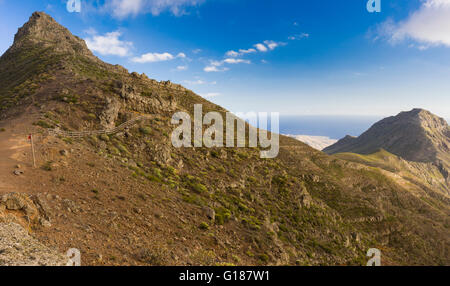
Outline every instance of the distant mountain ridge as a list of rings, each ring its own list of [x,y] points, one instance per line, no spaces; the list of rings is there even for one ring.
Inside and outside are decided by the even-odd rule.
[[[450,164],[450,128],[446,120],[435,115],[428,111],[421,109],[414,109],[408,112],[402,112],[397,115],[386,118],[376,123],[368,130],[358,137],[347,136],[336,143],[324,149],[324,152],[330,154],[349,152],[361,154],[370,154],[376,152],[380,149],[384,149],[409,161],[428,163],[430,162],[441,168],[443,173],[447,173],[447,178]]]

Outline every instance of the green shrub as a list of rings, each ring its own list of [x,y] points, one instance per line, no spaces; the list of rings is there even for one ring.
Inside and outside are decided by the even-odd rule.
[[[121,152],[127,154],[129,154],[129,152],[127,148],[123,145],[119,143],[118,145],[117,143],[117,147],[120,151]]]
[[[216,224],[221,225],[222,225],[227,222],[228,222],[231,216],[231,212],[227,209],[222,207],[215,210],[216,213],[215,218],[215,220]]]
[[[216,150],[212,150],[210,153],[212,157],[216,158],[220,158],[220,153]]]
[[[35,121],[34,125],[39,126],[43,128],[53,128],[53,126],[47,122],[42,120],[40,120],[36,122]]]
[[[267,263],[269,260],[269,258],[267,254],[262,254],[258,255],[258,257],[262,262]]]
[[[208,191],[207,187],[204,185],[200,183],[196,182],[194,182],[189,185],[194,192],[201,194],[203,193],[207,193]]]
[[[54,162],[50,161],[47,161],[43,166],[42,164],[41,168],[46,171],[52,171],[52,163]]]
[[[208,223],[204,222],[202,222],[199,226],[200,229],[204,230],[208,230],[209,228],[209,227]]]
[[[5,132],[7,130],[4,128],[0,128],[0,132]]]
[[[163,181],[159,178],[153,175],[149,174],[148,173],[145,177],[149,180],[155,182],[159,182],[159,183]]]
[[[111,154],[116,155],[120,155],[120,151],[115,147],[113,146],[111,146],[108,148],[111,153]]]
[[[73,144],[73,139],[71,138],[65,138],[61,139],[66,143],[69,144]]]
[[[163,176],[160,169],[158,168],[154,168],[153,171],[154,175],[160,179],[164,178],[163,177]]]
[[[142,134],[146,135],[150,135],[152,133],[152,129],[149,127],[140,127],[139,130]]]
[[[219,166],[216,168],[217,172],[221,173],[225,173],[226,170],[225,169],[223,166]]]
[[[110,140],[109,136],[106,135],[106,134],[102,134],[98,136],[100,140],[107,142]]]
[[[167,170],[169,174],[174,175],[175,175],[177,171],[176,170],[176,169],[171,166],[167,166]]]
[[[199,182],[199,179],[195,177],[188,175],[184,179],[188,181],[186,183],[188,188],[195,192],[195,193],[202,194],[208,193],[208,190],[206,186]]]

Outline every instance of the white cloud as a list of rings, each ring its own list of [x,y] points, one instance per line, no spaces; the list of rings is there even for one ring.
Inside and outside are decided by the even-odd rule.
[[[176,58],[184,58],[186,57],[184,53],[179,53],[176,57],[171,54],[166,52],[164,53],[148,53],[144,54],[139,57],[135,57],[131,59],[133,62],[140,63],[148,63],[157,62],[168,61],[172,60]]]
[[[286,45],[286,43],[280,42],[278,42],[266,40],[266,41],[262,42],[265,44],[259,43],[255,45],[254,45],[258,51],[262,52],[266,52],[270,50],[274,50],[276,48],[280,46],[282,46]]]
[[[255,49],[252,48],[248,49],[244,50],[246,49],[240,49],[239,52],[241,54],[246,54],[255,53],[256,51]]]
[[[258,52],[255,49],[251,48],[249,49],[239,49],[239,51],[237,52],[233,50],[228,51],[225,55],[229,57],[236,57],[241,56],[243,55]]]
[[[227,52],[226,51],[226,56],[232,57],[236,57],[240,55],[238,52],[231,50]]]
[[[283,46],[287,44],[282,42],[268,41],[264,41],[264,43],[270,50],[274,50],[276,48],[280,46]]]
[[[228,71],[229,69],[225,67],[224,68],[220,68],[217,66],[211,65],[204,68],[205,73],[206,72],[221,72]]]
[[[190,85],[201,85],[206,84],[206,82],[202,80],[199,79],[199,80],[192,81],[188,80],[184,80],[183,83]]]
[[[381,24],[378,28],[378,34],[377,38],[387,38],[388,41],[395,44],[405,40],[411,40],[420,44],[413,46],[423,50],[431,46],[437,46],[441,45],[450,47],[450,0],[425,0],[418,10],[414,12],[405,20],[398,22],[394,22],[393,20],[389,20]]]
[[[243,49],[239,49],[237,53],[235,50],[230,50],[225,53],[226,59],[219,61],[210,61],[210,65],[205,67],[204,70],[206,72],[222,72],[228,70],[228,68],[219,68],[226,64],[241,64],[239,63],[251,64],[251,61],[246,59],[236,58],[248,54],[260,52],[266,52],[271,51],[281,46],[288,45],[283,42],[278,42],[266,40],[262,43],[255,44],[254,47],[256,48]],[[267,63],[266,61],[262,61],[263,63]]]
[[[228,58],[224,60],[225,63],[230,64],[236,64],[243,63],[250,64],[251,62],[252,61],[242,59]]]
[[[176,70],[179,71],[184,71],[188,69],[188,66],[177,66]]]
[[[217,66],[215,67],[222,66],[223,65],[223,61],[211,61],[210,64],[211,62],[211,66]]]
[[[268,50],[268,48],[264,45],[260,43],[254,45],[258,51],[263,52],[267,52]]]
[[[91,36],[95,36],[97,33],[97,31],[93,28],[91,27],[83,31],[85,33]]]
[[[123,57],[129,55],[131,47],[134,45],[130,42],[121,41],[119,38],[122,34],[118,31],[107,33],[103,36],[95,34],[97,33],[91,29],[87,31],[92,36],[85,39],[87,45],[89,49],[102,55],[114,55]]]
[[[243,59],[229,58],[227,58],[221,61],[210,61],[210,65],[205,67],[204,70],[206,72],[222,72],[227,71],[230,69],[226,67],[221,67],[225,64],[237,64],[242,63],[249,64],[252,62],[251,61]]]
[[[114,16],[121,19],[130,16],[135,16],[139,14],[143,14],[150,13],[155,16],[156,16],[166,11],[170,11],[173,15],[178,16],[186,14],[186,8],[192,6],[197,6],[206,1],[204,0],[106,0],[104,7],[107,11],[111,11]]]
[[[298,40],[306,38],[309,38],[310,35],[307,33],[303,33],[299,34],[291,36],[288,37],[289,40]]]

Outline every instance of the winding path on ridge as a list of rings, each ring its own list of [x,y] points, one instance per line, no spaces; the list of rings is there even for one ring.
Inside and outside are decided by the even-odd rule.
[[[5,131],[0,131],[0,194],[12,192],[22,192],[31,186],[25,186],[25,177],[33,172],[31,149],[30,143],[28,139],[28,134],[35,130],[32,124],[36,119],[30,117],[26,118],[22,117],[8,122],[1,122],[0,129]],[[138,116],[114,128],[110,129],[87,131],[66,131],[50,129],[47,131],[51,135],[60,135],[66,137],[78,138],[85,136],[104,134],[113,134],[118,132],[137,123],[139,120],[153,118],[151,115],[134,112]],[[18,176],[13,173],[18,165],[20,166],[19,170],[24,171],[24,174]]]

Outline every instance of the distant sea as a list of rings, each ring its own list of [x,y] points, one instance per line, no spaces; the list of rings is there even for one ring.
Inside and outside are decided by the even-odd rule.
[[[375,123],[383,118],[382,116],[378,117],[374,116],[286,116],[280,115],[280,133],[283,134],[300,135],[321,136],[325,136],[334,139],[340,139],[348,135],[355,136],[359,136],[368,129]]]

